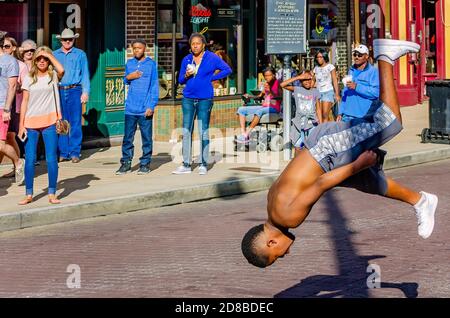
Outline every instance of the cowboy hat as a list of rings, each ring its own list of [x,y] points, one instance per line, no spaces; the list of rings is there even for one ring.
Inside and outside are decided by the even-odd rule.
[[[79,37],[79,33],[74,33],[71,29],[67,28],[65,28],[61,33],[60,35],[56,35],[56,38],[59,39],[70,39],[77,38]]]

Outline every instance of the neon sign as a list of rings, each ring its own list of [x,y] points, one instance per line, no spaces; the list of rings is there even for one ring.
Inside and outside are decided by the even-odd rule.
[[[205,7],[201,4],[199,4],[195,6],[192,6],[189,13],[191,17],[191,23],[194,24],[208,23],[211,16],[211,10]]]

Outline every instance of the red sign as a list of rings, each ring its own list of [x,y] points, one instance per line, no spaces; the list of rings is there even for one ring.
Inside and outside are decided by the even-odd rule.
[[[191,17],[191,23],[196,24],[204,23],[208,23],[211,16],[211,10],[205,7],[201,4],[199,4],[195,6],[192,6],[189,12],[189,13]]]

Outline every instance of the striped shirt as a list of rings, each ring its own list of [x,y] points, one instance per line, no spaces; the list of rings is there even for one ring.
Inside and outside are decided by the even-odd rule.
[[[58,90],[56,86],[58,81],[57,76],[55,71],[53,81],[50,81],[50,76],[46,75],[41,77],[37,77],[37,83],[31,84],[33,79],[29,76],[26,76],[22,84],[22,89],[29,91],[29,98],[27,110],[25,116],[24,127],[27,128],[36,129],[48,127],[56,123],[56,120],[61,117],[59,94]],[[58,107],[58,114],[56,111],[56,107]]]

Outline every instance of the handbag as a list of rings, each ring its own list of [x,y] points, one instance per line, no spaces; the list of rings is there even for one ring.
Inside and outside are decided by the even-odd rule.
[[[55,104],[56,113],[57,113],[56,130],[57,134],[66,135],[70,133],[70,124],[67,120],[61,119],[59,119],[59,115],[58,111],[56,95],[55,90],[55,86],[54,84],[52,85]]]

